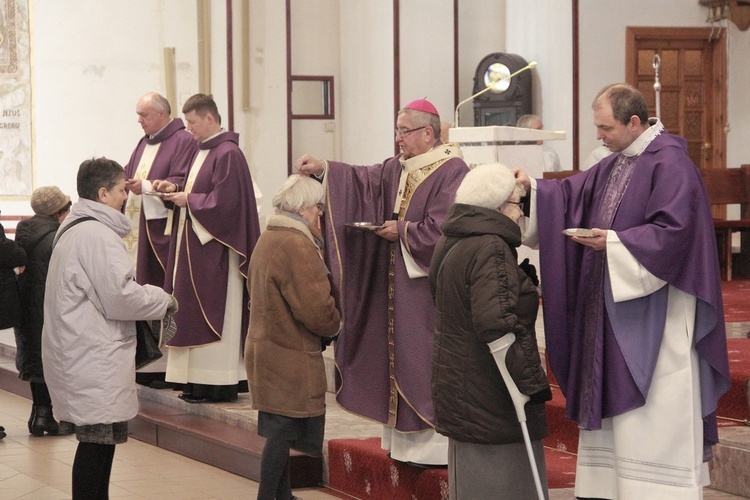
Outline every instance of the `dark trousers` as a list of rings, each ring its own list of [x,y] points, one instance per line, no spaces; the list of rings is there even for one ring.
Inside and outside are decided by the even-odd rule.
[[[72,492],[73,500],[107,500],[110,476],[115,450],[115,445],[111,445],[83,442],[79,442],[73,464],[72,481]]]
[[[50,395],[46,383],[42,382],[30,382],[30,386],[32,394],[32,401],[34,406],[52,406]]]
[[[257,500],[290,500],[293,498],[290,479],[290,454],[291,442],[287,439],[280,437],[271,437],[266,441],[261,458],[260,471],[260,477]]]

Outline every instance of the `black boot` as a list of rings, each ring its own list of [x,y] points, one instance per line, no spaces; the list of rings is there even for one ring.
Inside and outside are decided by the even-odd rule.
[[[36,417],[36,409],[37,409],[36,405],[33,405],[32,407],[30,416],[28,422],[28,429],[30,434],[33,434],[32,427],[32,425]]]
[[[36,407],[36,413],[31,428],[31,433],[37,437],[43,436],[46,431],[48,434],[57,435],[59,432],[59,423],[54,419],[51,406],[40,406],[42,405]]]

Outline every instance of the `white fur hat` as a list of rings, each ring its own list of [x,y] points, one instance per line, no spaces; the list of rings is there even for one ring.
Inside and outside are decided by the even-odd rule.
[[[465,176],[456,193],[455,203],[473,205],[494,210],[504,204],[512,195],[516,186],[516,180],[512,172],[504,164],[494,163],[481,165],[474,168]]]

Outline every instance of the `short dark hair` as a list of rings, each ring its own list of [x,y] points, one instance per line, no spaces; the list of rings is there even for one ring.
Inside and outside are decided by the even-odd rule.
[[[77,191],[80,198],[98,201],[98,195],[99,189],[103,187],[109,191],[123,178],[125,178],[125,172],[122,166],[115,161],[103,157],[86,160],[80,165],[77,176]]]
[[[603,88],[597,95],[591,107],[597,109],[605,100],[611,104],[614,118],[622,124],[627,124],[633,115],[637,116],[640,120],[642,125],[648,125],[648,106],[641,92],[636,88],[628,84],[620,83],[609,85]]]
[[[204,117],[208,112],[213,116],[217,123],[221,124],[221,117],[218,111],[218,109],[212,95],[200,94],[200,93],[192,96],[187,100],[183,106],[182,111],[185,115],[191,111],[195,111],[197,115]]]

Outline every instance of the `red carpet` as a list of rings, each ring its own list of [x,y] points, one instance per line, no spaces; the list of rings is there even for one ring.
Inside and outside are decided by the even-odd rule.
[[[422,470],[388,458],[386,451],[380,449],[380,437],[367,439],[342,439],[328,441],[329,465],[329,487],[359,498],[371,498],[417,500],[448,500],[448,471],[444,468]],[[573,486],[575,475],[575,455],[556,450],[545,448],[549,488],[567,488]]]
[[[725,319],[726,322],[746,322],[750,321],[750,279],[734,279],[736,280],[722,282],[722,292],[724,305]]]
[[[718,417],[727,417],[732,419],[743,420],[750,418],[750,405],[746,391],[746,386],[747,382],[750,378],[750,339],[744,338],[729,338],[727,342],[730,370],[731,387],[728,392],[723,395],[719,402],[717,413]]]

